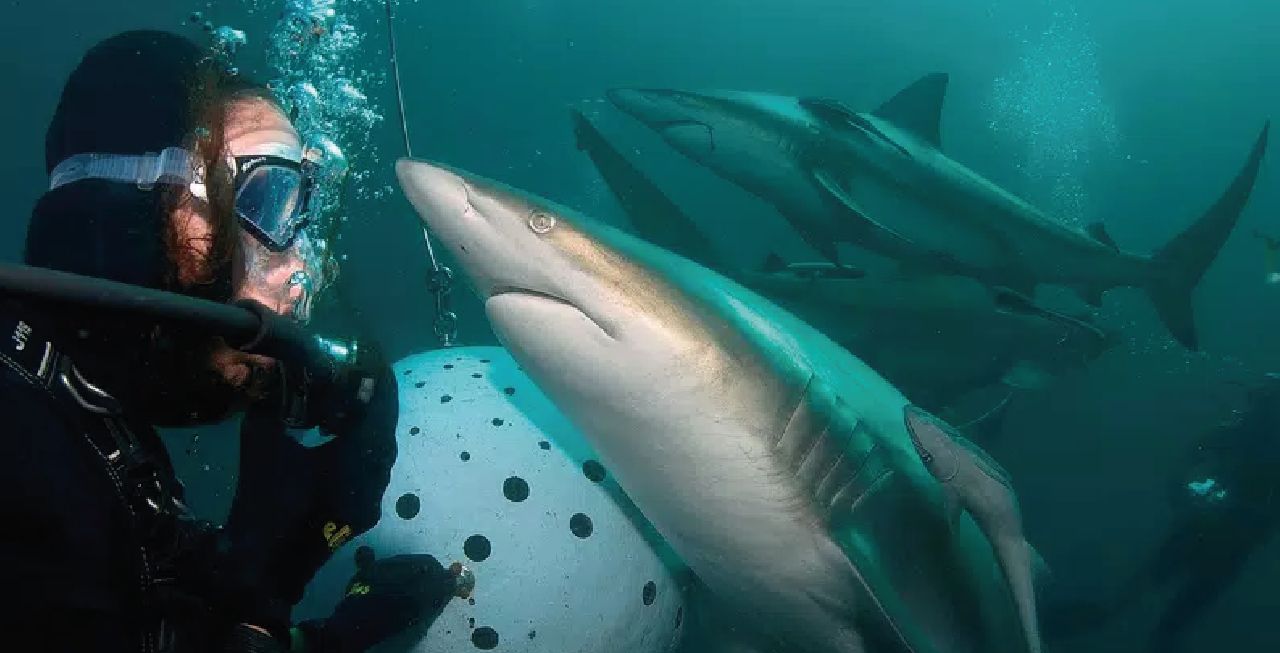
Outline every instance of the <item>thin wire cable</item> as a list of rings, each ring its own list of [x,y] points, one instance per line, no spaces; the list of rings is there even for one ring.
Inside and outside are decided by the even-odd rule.
[[[405,151],[408,158],[413,157],[407,122],[404,98],[395,36],[392,0],[385,0],[384,4],[386,12],[391,65],[394,77],[394,81],[397,97],[397,103]]]
[[[441,265],[436,255],[428,229],[424,225],[422,229],[423,239],[431,266],[431,271],[428,281],[430,289],[434,295],[436,313],[433,330],[442,347],[449,347],[456,343],[458,317],[451,309],[449,299],[452,283],[452,271],[446,266]],[[390,60],[396,92],[398,110],[405,152],[407,158],[413,158],[407,120],[394,26],[393,0],[384,0],[386,15]]]

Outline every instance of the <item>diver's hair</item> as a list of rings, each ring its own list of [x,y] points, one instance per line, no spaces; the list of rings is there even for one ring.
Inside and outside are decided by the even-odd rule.
[[[162,203],[171,219],[166,222],[165,245],[169,260],[167,284],[171,287],[198,296],[225,301],[230,295],[232,265],[239,247],[239,233],[234,208],[234,180],[225,163],[227,154],[226,130],[230,109],[236,101],[251,98],[264,100],[280,107],[269,88],[228,70],[224,61],[212,56],[200,62],[191,79],[189,105],[191,109],[190,126],[187,147],[195,154],[196,164],[203,174],[207,201],[196,199],[185,186],[170,186]],[[203,215],[209,219],[211,233],[195,242],[176,220],[191,219],[193,215]],[[182,280],[184,270],[190,278]]]

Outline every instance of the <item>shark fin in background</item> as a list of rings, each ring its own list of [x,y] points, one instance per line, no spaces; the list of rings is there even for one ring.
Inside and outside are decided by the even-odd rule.
[[[1101,306],[1102,302],[1102,297],[1105,289],[1099,286],[1087,285],[1078,285],[1073,288],[1081,299],[1090,306],[1095,307]]]
[[[1087,233],[1096,241],[1118,252],[1119,248],[1117,244],[1107,230],[1104,223],[1096,222],[1089,225],[1086,229]]]
[[[1088,314],[1076,316],[1045,308],[1037,304],[1028,296],[1008,288],[996,287],[994,291],[996,309],[1008,313],[1038,317],[1058,323],[1068,328],[1083,331],[1091,335],[1101,344],[1105,343],[1109,346],[1116,344],[1110,340],[1111,336],[1096,324]],[[1099,302],[1101,292],[1094,289],[1087,289],[1090,294],[1097,292]],[[1081,288],[1082,294],[1087,290]]]
[[[941,148],[940,137],[940,119],[949,78],[948,73],[932,73],[921,78],[898,93],[875,110],[875,115],[915,134],[937,148]]]
[[[992,289],[996,309],[1006,313],[1037,316],[1042,315],[1044,311],[1028,295],[1008,287],[999,286]]]
[[[1016,389],[1009,388],[1001,398],[983,413],[958,428],[962,432],[971,438],[987,442],[997,441],[1003,432],[1009,411],[1009,407],[1016,394]]]
[[[577,148],[588,155],[607,186],[623,209],[637,234],[650,242],[673,251],[713,269],[724,270],[729,268],[716,250],[710,238],[699,227],[697,223],[680,209],[659,187],[614,147],[582,112],[573,109],[571,115]]]
[[[949,424],[914,406],[908,406],[904,411],[905,421],[913,444],[928,470],[943,487],[945,495],[949,495],[969,513],[985,535],[998,561],[1017,610],[1029,653],[1040,653],[1042,648],[1036,611],[1032,548],[1023,534],[1020,510],[1007,474],[986,452],[964,438]]]
[[[1032,390],[1041,389],[1049,385],[1053,377],[1047,370],[1033,361],[1022,359],[1014,363],[1005,373],[1000,380],[1002,384],[1014,389],[1025,390]]]
[[[1191,298],[1192,292],[1215,259],[1234,228],[1251,194],[1267,144],[1270,122],[1267,121],[1257,138],[1244,165],[1221,196],[1201,217],[1152,255],[1151,262],[1155,272],[1146,283],[1146,290],[1162,321],[1177,341],[1190,350],[1199,349]]]
[[[761,269],[762,272],[770,274],[784,272],[787,268],[787,262],[774,252],[770,252],[763,263]]]

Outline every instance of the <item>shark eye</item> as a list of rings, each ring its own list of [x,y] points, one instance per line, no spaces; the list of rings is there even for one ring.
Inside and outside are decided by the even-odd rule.
[[[549,233],[556,225],[556,217],[541,211],[533,211],[529,218],[528,223],[531,230],[540,235]]]

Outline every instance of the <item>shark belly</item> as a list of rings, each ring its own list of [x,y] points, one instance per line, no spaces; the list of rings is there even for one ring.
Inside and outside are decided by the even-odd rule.
[[[802,488],[765,433],[743,428],[742,416],[711,412],[691,421],[688,411],[672,411],[667,419],[619,421],[616,413],[594,415],[583,409],[583,428],[593,436],[603,460],[667,541],[738,622],[756,624],[763,640],[798,653],[860,653],[864,651],[852,617],[864,602],[865,590],[857,583],[856,572],[824,524],[820,509]],[[866,475],[850,483],[849,497],[870,491],[880,467],[869,463]],[[822,434],[806,434],[810,451],[825,450],[818,442]],[[722,399],[700,398],[698,411]],[[677,401],[664,396],[659,402]]]
[[[982,548],[956,546],[942,523],[930,489],[935,485],[916,461],[900,421],[907,400],[858,361],[832,345],[824,356],[840,369],[822,371],[841,380],[836,387],[806,368],[787,365],[794,342],[778,345],[774,353],[733,350],[674,352],[671,347],[641,348],[612,363],[628,370],[610,387],[574,384],[563,366],[564,356],[524,350],[518,333],[505,331],[499,318],[494,326],[523,367],[589,438],[623,488],[708,589],[739,628],[755,629],[762,650],[802,653],[900,652],[914,650],[978,652],[990,633],[982,618],[966,612],[973,592],[972,560],[957,558],[962,549],[982,555]],[[603,336],[598,342],[575,342],[574,355],[583,361],[597,358],[594,348],[613,346]],[[499,309],[528,318],[531,310]],[[988,549],[979,569],[992,568]]]

